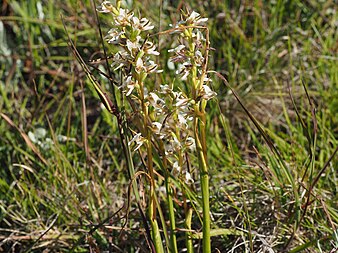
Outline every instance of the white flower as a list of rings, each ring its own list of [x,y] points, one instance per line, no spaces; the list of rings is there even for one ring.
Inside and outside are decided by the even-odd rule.
[[[101,5],[97,7],[97,11],[103,13],[107,13],[112,12],[114,7],[112,5],[110,2],[111,1],[104,1]]]
[[[176,108],[177,107],[182,107],[182,105],[184,105],[188,104],[189,100],[189,99],[182,96],[180,91],[179,93],[174,92],[175,96],[176,95],[175,99],[176,103],[174,104]]]
[[[181,148],[181,144],[178,140],[176,136],[175,137],[174,133],[172,133],[173,137],[172,135],[173,139],[170,141],[173,148],[176,152],[180,150]]]
[[[183,44],[180,45],[173,49],[169,49],[168,52],[172,52],[177,53],[181,51],[183,51],[181,50],[185,48],[185,45],[181,45]]]
[[[171,59],[168,59],[167,64],[168,69],[173,70],[175,70],[175,65]]]
[[[141,57],[139,57],[136,62],[135,69],[135,71],[139,74],[143,72],[144,73],[150,73],[155,72],[158,66],[155,62],[148,59],[145,60],[147,60],[145,64],[144,63]]]
[[[178,70],[176,71],[176,75],[177,74],[181,75],[181,80],[186,80],[189,74],[191,66],[193,66],[188,62],[184,62],[186,63],[180,64],[178,66]]]
[[[204,76],[203,82],[210,82],[212,80],[206,76]]]
[[[161,70],[157,70],[158,66],[159,65],[155,64],[155,62],[151,60],[149,60],[146,62],[145,71],[146,73],[150,73],[154,72],[159,73],[161,72]]]
[[[184,62],[188,60],[188,58],[187,54],[185,50],[185,46],[181,44],[182,45],[180,45],[173,49],[168,50],[168,52],[174,52],[175,54],[174,56],[170,57],[170,61],[175,63],[176,62],[180,62],[180,63]]]
[[[207,18],[201,18],[201,15],[198,13],[194,11],[190,14],[190,15],[186,20],[187,25],[190,25],[195,26],[205,22],[209,19]]]
[[[115,21],[115,26],[119,28],[129,26],[131,22],[131,20],[134,14],[133,12],[129,12],[129,10],[120,8],[119,10],[119,14],[116,16]]]
[[[154,108],[163,108],[165,104],[165,101],[163,99],[159,98],[157,94],[152,92],[150,92],[148,98],[149,101]]]
[[[203,33],[199,30],[197,30],[195,34],[195,32],[193,33],[192,34],[192,38],[194,38],[196,42],[196,46],[197,48],[201,48],[202,46],[201,42],[204,41],[205,43],[206,39],[204,37]]]
[[[117,30],[119,29],[113,28],[109,30],[107,37],[111,39],[108,40],[108,43],[114,44],[118,44],[121,43],[122,39],[122,35],[124,35],[124,32],[122,31]]]
[[[185,177],[185,181],[187,184],[191,184],[195,182],[194,181],[192,177],[191,178],[191,174],[187,171],[186,170]]]
[[[131,75],[127,76],[123,85],[123,86],[120,87],[122,88],[127,87],[127,91],[126,96],[129,96],[132,92],[137,84],[133,79]]]
[[[187,128],[188,124],[187,123],[186,114],[182,113],[178,113],[178,117],[179,125],[180,127]]]
[[[133,17],[131,21],[132,21],[132,25],[134,29],[134,30],[143,31],[151,30],[155,27],[152,25],[151,25],[150,21],[148,19],[144,18],[143,17],[140,21],[139,18],[135,17]]]
[[[128,143],[129,147],[133,142],[136,142],[136,148],[135,146],[134,151],[138,150],[143,144],[146,140],[144,137],[142,137],[141,133],[139,133],[135,135]]]
[[[217,94],[217,93],[211,90],[209,86],[205,85],[204,84],[200,94],[201,95],[203,99],[208,100],[216,96]]]
[[[172,93],[172,89],[166,84],[162,85],[160,85],[160,93],[164,94],[168,94]]]
[[[189,136],[185,141],[185,144],[186,148],[187,148],[191,151],[195,151],[196,149],[195,140],[194,138]]]
[[[141,36],[137,36],[135,41],[132,41],[128,39],[126,42],[126,46],[128,50],[132,56],[137,53],[138,53],[139,50],[141,46],[140,40],[141,38]]]
[[[146,54],[151,55],[158,55],[161,54],[157,51],[156,50],[156,45],[155,45],[150,41],[146,41],[146,43],[144,45],[143,50]]]
[[[204,58],[201,52],[202,51],[196,50],[195,53],[194,59],[197,66],[201,66],[204,62]]]
[[[180,174],[181,172],[181,168],[176,160],[173,165],[173,169],[172,172],[174,176],[176,176]]]
[[[130,56],[126,51],[122,51],[117,53],[116,53],[113,58],[112,64],[111,65],[114,69],[115,72],[117,70],[124,66],[128,66],[129,64],[129,60]]]
[[[135,70],[138,74],[141,73],[141,72],[144,68],[143,61],[141,57],[139,57],[136,62],[135,69]]]
[[[162,128],[162,124],[158,122],[154,122],[152,123],[153,129],[153,130],[156,134],[160,134],[160,132]]]

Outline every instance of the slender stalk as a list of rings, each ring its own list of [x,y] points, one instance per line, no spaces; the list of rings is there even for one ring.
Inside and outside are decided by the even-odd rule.
[[[161,166],[164,172],[165,180],[166,191],[168,211],[169,215],[170,229],[170,236],[169,247],[170,251],[168,252],[178,253],[176,234],[176,226],[175,215],[173,197],[173,190],[171,186],[171,182],[170,173],[168,169],[168,161],[166,156],[165,155],[165,150],[164,145],[162,141],[159,142],[160,147],[159,149],[162,156],[162,163],[163,165]]]
[[[192,238],[190,230],[191,230],[191,225],[192,215],[193,209],[189,208],[186,214],[185,227],[188,231],[186,234],[186,241],[187,253],[193,253],[193,247]]]
[[[209,176],[207,164],[206,159],[206,154],[204,144],[202,147],[202,143],[206,144],[205,143],[205,114],[200,112],[199,103],[195,107],[195,113],[200,113],[200,117],[195,116],[194,123],[195,140],[196,144],[197,153],[199,162],[200,176],[202,195],[203,222],[203,230],[202,228],[203,235],[202,244],[203,252],[206,253],[211,252],[210,226],[211,222],[210,218],[209,187]],[[203,138],[201,141],[201,137]]]
[[[173,197],[173,191],[170,185],[170,176],[168,171],[167,170],[165,179],[167,196],[168,209],[169,213],[170,227],[171,234],[170,235],[170,252],[177,253],[178,251],[177,247],[176,234],[175,214],[174,209],[173,200],[172,195]]]
[[[130,178],[133,179],[135,175],[134,163],[133,163],[131,150],[128,144],[129,140],[129,138],[127,134],[127,128],[125,119],[122,119],[121,123],[118,124],[119,134],[122,141],[122,145],[124,154],[126,158],[128,171],[129,173]],[[133,190],[136,200],[139,204],[140,198],[138,190],[138,188],[136,180],[132,180],[132,186]],[[120,116],[124,118],[125,116],[124,114]]]
[[[166,222],[160,205],[158,199],[156,195],[154,196],[156,197],[155,200],[157,209],[162,226],[164,237],[166,244],[166,252],[171,252],[170,249],[170,241],[168,235],[167,227],[166,226]]]
[[[210,230],[211,222],[210,218],[209,187],[209,173],[207,163],[206,138],[206,132],[205,128],[206,124],[205,108],[207,103],[207,101],[202,98],[199,101],[198,96],[199,91],[202,87],[203,81],[207,66],[207,60],[208,54],[206,57],[203,68],[202,75],[199,80],[197,76],[197,65],[193,57],[191,58],[192,66],[191,73],[191,77],[192,96],[196,103],[194,107],[194,134],[197,153],[199,164],[199,169],[201,185],[202,197],[203,221],[203,230],[202,228],[203,236],[202,243],[203,253],[207,253],[211,252],[211,243]],[[195,54],[195,43],[192,36],[192,30],[187,29],[187,34],[189,37],[189,46],[190,54],[193,55]],[[208,33],[207,36],[207,45],[208,43]]]
[[[142,80],[139,77],[140,89],[140,97],[142,106],[143,116],[143,124],[145,135],[147,140],[146,144],[147,154],[147,167],[151,180],[149,207],[149,211],[148,213],[151,224],[152,230],[152,238],[154,242],[156,253],[160,253],[164,252],[162,241],[158,225],[156,218],[156,209],[155,190],[154,192],[155,184],[153,165],[152,147],[151,138],[151,133],[148,128],[148,108],[145,102],[144,97],[144,88]]]

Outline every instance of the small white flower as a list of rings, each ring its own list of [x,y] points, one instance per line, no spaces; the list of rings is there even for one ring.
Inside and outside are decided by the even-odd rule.
[[[121,36],[124,35],[124,32],[122,31],[117,30],[119,29],[113,28],[109,30],[107,37],[111,39],[108,40],[108,43],[114,44],[118,44],[121,43]]]
[[[180,45],[173,49],[169,49],[168,52],[172,52],[177,53],[181,51],[181,50],[185,48],[185,45],[181,45],[183,44]]]
[[[171,59],[168,59],[167,64],[168,69],[173,70],[175,70],[175,65],[172,60],[171,62]]]
[[[184,62],[186,63],[180,64],[178,66],[178,70],[176,71],[176,75],[177,74],[181,75],[181,80],[186,80],[190,72],[190,69],[192,65],[188,62]]]
[[[154,25],[151,25],[151,23],[148,19],[144,18],[141,19],[141,24],[143,31],[150,30],[152,30],[154,27]]]
[[[206,76],[205,76],[203,80],[203,82],[210,82],[212,80]]]
[[[190,14],[190,16],[186,19],[186,23],[189,25],[193,25],[192,26],[198,25],[202,23],[204,23],[209,19],[207,18],[201,18],[201,15],[198,13],[194,11]]]
[[[139,57],[136,62],[135,69],[135,70],[138,74],[142,72],[140,71],[143,71],[144,67],[142,58],[140,57]]]
[[[136,54],[139,50],[141,46],[140,40],[141,38],[141,36],[137,36],[135,41],[132,41],[128,39],[126,42],[126,46],[131,55],[132,55]]]
[[[197,66],[201,66],[204,62],[204,58],[200,50],[196,50],[195,53],[195,55],[194,59]]]
[[[132,92],[137,84],[133,79],[131,75],[127,76],[124,83],[121,87],[123,90],[126,86],[127,88],[126,96],[129,96]]]
[[[146,61],[145,64],[141,57],[139,57],[136,62],[135,69],[135,71],[139,74],[143,72],[147,73],[158,72],[157,68],[158,66],[154,61],[147,59],[144,60]]]
[[[168,52],[174,52],[175,55],[171,57],[170,56],[170,61],[174,63],[178,63],[177,62],[185,64],[184,63],[184,62],[188,61],[188,58],[186,50],[184,45],[180,45],[176,47],[176,48],[168,50]]]
[[[187,184],[191,184],[195,182],[194,181],[192,177],[191,178],[191,174],[187,171],[186,170],[185,177],[185,181]]]
[[[186,148],[187,148],[191,151],[195,151],[196,150],[195,139],[193,137],[189,137],[185,140],[185,144]]]
[[[183,128],[187,128],[188,124],[187,123],[186,114],[180,113],[178,113],[178,116],[179,126]]]
[[[133,12],[129,12],[129,10],[120,8],[119,10],[119,14],[116,16],[115,21],[115,26],[118,27],[125,27],[131,24],[131,20],[134,14]]]
[[[142,137],[141,133],[139,133],[135,135],[128,143],[129,147],[133,142],[136,142],[136,148],[135,146],[134,151],[138,150],[143,144],[146,140],[144,137]]]
[[[170,141],[173,148],[176,152],[180,150],[181,148],[181,144],[178,140],[176,136],[175,137],[174,133],[172,133],[173,137],[172,135],[173,139]]]
[[[180,174],[181,172],[181,168],[176,160],[173,165],[173,169],[172,172],[174,176],[176,176]]]
[[[144,69],[146,73],[150,73],[154,72],[159,73],[161,72],[161,70],[157,70],[158,66],[154,61],[150,60],[149,59],[146,63],[146,65]]]
[[[131,21],[132,21],[132,25],[134,29],[134,30],[143,31],[152,30],[154,27],[154,25],[151,25],[151,23],[148,19],[144,18],[143,17],[140,21],[138,17],[133,17]]]
[[[200,95],[201,95],[203,99],[208,100],[216,96],[217,94],[217,93],[211,90],[209,86],[205,85],[203,85],[203,87]]]
[[[176,103],[174,104],[176,108],[177,107],[182,107],[180,106],[184,105],[188,104],[189,100],[190,99],[180,96],[178,97],[176,97]]]
[[[204,41],[205,43],[206,39],[204,37],[203,33],[199,30],[197,30],[196,33],[192,33],[192,37],[195,38],[196,43],[196,47],[199,48],[203,47],[202,46],[201,42]]]
[[[114,8],[110,2],[111,1],[104,1],[101,5],[97,7],[97,11],[103,13],[107,13],[112,12],[113,8]]]
[[[156,134],[160,134],[160,132],[162,128],[162,124],[158,122],[154,122],[152,123],[153,129],[153,130]]]
[[[156,45],[155,45],[150,41],[146,41],[146,43],[144,45],[143,50],[146,54],[151,55],[158,55],[161,54],[157,51],[156,50]]]
[[[164,94],[168,94],[172,93],[172,89],[168,86],[170,85],[165,84],[164,85],[160,85],[160,93]]]
[[[129,60],[128,60],[130,57],[129,53],[125,52],[127,51],[122,51],[117,53],[116,53],[113,58],[113,61],[111,65],[115,71],[125,66],[126,68],[129,64]]]
[[[154,108],[163,108],[165,104],[165,101],[163,99],[159,98],[157,94],[152,92],[150,92],[148,98],[149,101]]]

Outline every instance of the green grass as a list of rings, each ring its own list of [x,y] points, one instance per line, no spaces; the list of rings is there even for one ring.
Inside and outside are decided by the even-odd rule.
[[[207,142],[211,179],[210,184],[212,228],[217,235],[212,236],[212,249],[222,252],[261,252],[270,248],[276,252],[334,252],[338,247],[338,193],[337,155],[331,158],[338,146],[338,39],[337,26],[338,10],[335,1],[226,1],[221,3],[212,0],[196,4],[193,0],[183,6],[197,11],[209,18],[211,47],[209,67],[224,75],[249,112],[259,123],[259,129],[221,80],[213,76],[213,89],[219,94],[208,106],[207,128],[209,132]],[[100,49],[100,41],[90,1],[12,1],[3,4],[0,22],[0,144],[0,251],[41,252],[46,249],[56,252],[87,252],[91,249],[130,252],[149,252],[145,242],[145,233],[141,215],[133,200],[127,217],[129,178],[115,120],[106,110],[101,109],[98,97],[68,47],[66,34],[61,23],[60,14],[64,16],[70,34],[83,58],[87,60]],[[172,178],[178,193],[174,196],[178,249],[185,248],[185,222],[184,205],[188,202],[193,211],[191,227],[195,232],[201,232],[199,184],[192,188],[186,186],[181,179]],[[160,19],[162,30],[179,18],[177,7],[150,1],[134,2],[132,9],[151,19],[158,30]],[[165,221],[169,220],[165,196],[158,190],[159,200]],[[194,252],[201,251],[201,241],[196,233],[193,240]],[[109,17],[100,15],[104,34],[109,28]],[[163,55],[170,46],[168,38],[162,37],[161,48]],[[173,76],[163,75],[163,83],[170,82]],[[135,163],[140,170],[141,160],[135,156]],[[133,123],[133,112],[128,112],[128,120]],[[86,154],[84,141],[87,137],[89,149]],[[161,66],[166,71],[166,59],[162,59]],[[107,81],[94,72],[102,84]],[[84,94],[86,109],[82,108]],[[84,134],[84,127],[88,128],[88,135]],[[107,83],[104,89],[112,91]],[[308,189],[312,189],[309,201]],[[87,122],[82,118],[85,111]]]

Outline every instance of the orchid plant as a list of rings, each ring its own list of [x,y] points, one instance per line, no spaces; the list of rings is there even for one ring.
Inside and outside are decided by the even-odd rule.
[[[129,126],[132,137],[128,144],[133,150],[141,155],[146,167],[145,172],[149,179],[147,212],[148,220],[151,224],[153,251],[164,252],[162,238],[159,227],[157,213],[161,211],[156,194],[156,189],[159,185],[156,175],[162,175],[164,179],[169,213],[170,239],[166,231],[166,223],[161,219],[167,250],[171,252],[178,252],[176,236],[177,229],[175,218],[174,198],[175,187],[172,182],[173,177],[186,186],[193,186],[196,180],[195,173],[200,175],[202,197],[203,243],[203,252],[211,252],[210,237],[209,179],[209,170],[207,162],[206,131],[206,107],[208,101],[217,95],[211,90],[207,67],[209,47],[208,30],[204,25],[208,18],[202,18],[198,12],[182,13],[182,20],[168,30],[157,34],[162,36],[170,34],[176,38],[173,49],[168,50],[171,56],[169,61],[176,66],[176,74],[180,83],[149,85],[146,78],[150,75],[155,75],[162,72],[156,63],[156,57],[160,57],[151,33],[154,27],[149,20],[143,17],[137,17],[134,12],[121,7],[118,0],[114,6],[110,1],[105,1],[96,9],[99,12],[111,15],[112,26],[106,37],[108,43],[118,47],[118,52],[113,54],[111,67],[115,72],[120,71],[121,77],[119,88],[122,93],[132,105],[131,108],[138,108],[139,124]],[[191,209],[186,209],[186,223],[187,235],[186,246],[188,252],[192,252],[191,221]],[[190,164],[189,160],[198,160],[198,165]],[[185,83],[184,88],[181,83]],[[160,217],[164,216],[160,213]]]

